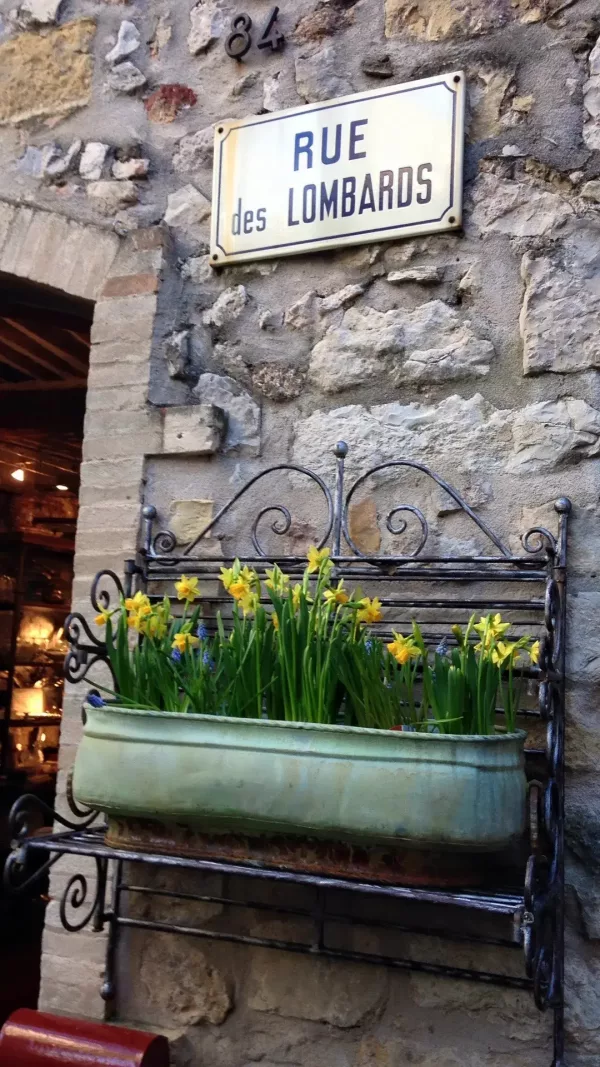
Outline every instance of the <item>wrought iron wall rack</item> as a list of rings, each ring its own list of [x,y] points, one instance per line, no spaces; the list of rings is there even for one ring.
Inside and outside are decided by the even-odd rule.
[[[554,1067],[564,1067],[563,985],[564,967],[564,728],[567,529],[571,504],[565,497],[556,501],[558,533],[536,526],[521,537],[523,553],[513,553],[454,488],[423,464],[402,459],[376,465],[344,489],[347,447],[342,441],[335,447],[336,475],[332,491],[318,473],[297,465],[281,463],[260,472],[226,503],[192,543],[178,550],[175,536],[168,530],[155,531],[156,509],[143,508],[143,537],[138,559],[126,561],[124,582],[112,571],[101,572],[92,584],[91,601],[95,612],[109,607],[114,598],[143,588],[152,597],[162,597],[182,570],[216,584],[219,569],[232,555],[202,552],[202,541],[220,525],[236,503],[267,476],[291,477],[293,493],[300,478],[319,492],[325,519],[319,545],[329,545],[337,575],[376,589],[386,610],[381,635],[417,617],[429,642],[437,644],[448,632],[448,623],[474,612],[502,611],[520,632],[539,632],[540,666],[522,671],[537,690],[536,706],[524,711],[526,726],[545,727],[544,747],[528,749],[530,796],[529,856],[517,883],[499,875],[492,888],[460,891],[407,886],[277,868],[258,862],[230,862],[220,858],[197,859],[107,845],[96,812],[82,810],[69,795],[70,816],[51,812],[34,797],[21,797],[10,814],[14,849],[4,868],[4,884],[10,892],[30,891],[64,855],[77,855],[95,862],[95,890],[83,873],[68,880],[60,901],[60,918],[66,930],[107,930],[106,969],[101,993],[110,1006],[116,996],[116,953],[122,929],[146,929],[374,964],[531,990],[537,1008],[554,1012]],[[401,554],[364,553],[352,531],[352,508],[370,483],[398,491],[398,477],[423,478],[494,547],[486,554],[426,554],[431,529],[421,508],[409,503],[394,507],[385,518],[388,541],[406,535],[410,549]],[[523,951],[525,965],[490,970],[414,958],[400,939],[407,933]],[[250,530],[251,549],[242,559],[262,571],[276,561],[289,572],[301,572],[306,558],[264,548],[261,529],[269,518],[270,531],[279,539],[293,533],[291,512],[285,505],[270,503],[259,508]],[[85,679],[96,663],[106,661],[106,648],[80,613],[74,613],[66,624],[71,647],[66,660],[66,678],[73,683]],[[166,897],[194,903],[215,902],[226,906],[222,916],[202,926],[163,920],[131,907],[134,898],[156,901]],[[295,940],[245,934],[227,917],[246,907],[310,923],[311,934]],[[144,883],[139,870],[195,871],[209,881],[191,893]],[[355,932],[363,927],[384,933],[385,952],[355,948]],[[39,821],[40,811],[63,829],[56,832],[32,833],[32,819]],[[293,885],[303,900],[291,904],[277,889]],[[213,608],[224,608],[226,600],[215,591]]]

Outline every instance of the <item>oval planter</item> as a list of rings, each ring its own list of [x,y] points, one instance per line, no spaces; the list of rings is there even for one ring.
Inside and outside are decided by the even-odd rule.
[[[525,827],[524,733],[468,736],[386,731],[350,727],[132,710],[113,705],[100,708],[86,707],[87,719],[75,762],[73,788],[77,801],[116,817],[149,818],[213,834],[292,835],[369,845],[497,851],[519,839]]]

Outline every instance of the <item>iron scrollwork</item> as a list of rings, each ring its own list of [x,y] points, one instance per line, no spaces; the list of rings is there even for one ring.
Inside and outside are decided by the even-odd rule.
[[[355,493],[369,478],[381,472],[399,468],[417,471],[424,474],[436,483],[472,521],[496,547],[504,557],[510,557],[510,553],[499,537],[485,521],[481,519],[454,488],[426,465],[410,460],[400,459],[377,464],[357,478],[347,493],[342,520],[342,525],[344,537],[352,552],[359,557],[366,558],[352,539],[349,530],[349,512],[351,503]],[[421,533],[416,549],[406,555],[410,557],[418,557],[426,545],[429,534],[429,527],[427,521],[420,508],[410,504],[401,504],[391,509],[386,518],[386,526],[389,532],[396,536],[404,534],[409,526],[405,519],[394,525],[394,518],[401,513],[409,513],[416,517]]]
[[[79,806],[73,798],[71,779],[69,775],[67,787],[67,801],[69,808],[77,818],[76,822],[52,809],[36,795],[26,794],[17,799],[11,810],[9,817],[9,831],[13,845],[12,850],[5,864],[3,875],[3,885],[9,895],[23,895],[44,879],[63,854],[59,851],[51,852],[46,860],[38,865],[33,865],[31,851],[28,847],[28,840],[34,832],[40,821],[50,821],[70,831],[81,831],[89,828],[99,815],[97,811]],[[69,916],[70,909],[77,912],[84,907],[89,896],[89,879],[79,873],[71,877],[62,893],[59,903],[59,915],[64,929],[70,932],[80,931],[94,919],[95,929],[100,929],[104,918],[104,903],[106,887],[107,862],[99,857],[94,857],[96,868],[96,885],[92,903],[74,922]]]
[[[69,649],[64,660],[64,674],[67,681],[75,684],[85,680],[93,666],[99,662],[106,663],[110,667],[105,643],[92,632],[86,618],[79,612],[72,612],[65,621],[65,635],[69,643]],[[95,576],[90,593],[90,601],[95,613],[110,611],[117,607],[124,594],[124,587],[118,575],[110,569],[103,569]]]
[[[59,914],[63,928],[69,932],[80,932],[94,919],[96,930],[102,927],[104,901],[106,886],[106,861],[98,857],[94,857],[96,868],[96,886],[93,898],[87,909],[74,920],[70,918],[68,908],[76,912],[85,907],[88,896],[88,879],[81,873],[74,874],[69,880],[63,892],[59,905]]]
[[[252,478],[221,508],[213,519],[204,527],[193,541],[183,549],[178,559],[170,558],[177,544],[177,539],[171,530],[161,530],[153,535],[153,522],[156,516],[156,510],[151,504],[143,508],[143,516],[145,524],[144,549],[147,559],[159,559],[163,565],[175,565],[190,557],[194,549],[207,535],[213,531],[223,516],[228,513],[241,498],[260,480],[279,471],[287,471],[305,476],[319,488],[325,499],[327,510],[325,530],[318,543],[321,548],[330,538],[334,523],[334,506],[331,492],[322,478],[313,471],[299,465],[286,463],[272,466],[261,471]],[[250,537],[254,549],[260,558],[269,559],[269,554],[259,537],[259,525],[266,516],[276,513],[277,517],[270,523],[270,530],[278,536],[283,536],[290,530],[292,523],[292,516],[289,508],[279,502],[266,505],[259,509],[250,526]]]

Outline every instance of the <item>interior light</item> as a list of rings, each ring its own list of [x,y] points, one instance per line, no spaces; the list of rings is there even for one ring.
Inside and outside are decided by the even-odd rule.
[[[18,468],[11,472],[11,477],[17,481],[22,482],[25,480],[25,472],[22,468]]]
[[[54,487],[58,490],[63,491],[68,491],[68,486],[63,484],[58,484]]]
[[[44,733],[43,732],[40,736],[40,740],[41,742],[45,742],[46,740],[46,734]]]

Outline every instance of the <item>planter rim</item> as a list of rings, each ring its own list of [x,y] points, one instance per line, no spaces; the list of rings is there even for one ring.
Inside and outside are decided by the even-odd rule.
[[[356,734],[395,738],[401,736],[403,741],[407,739],[428,742],[434,741],[455,742],[469,741],[490,744],[494,744],[527,738],[526,731],[518,729],[513,732],[499,732],[492,734],[452,734],[416,731],[412,730],[392,730],[331,724],[326,724],[297,721],[262,719],[247,717],[186,713],[129,708],[114,702],[106,702],[102,707],[96,707],[85,702],[83,707],[92,712],[109,712],[127,716],[224,724],[239,726],[255,725],[264,728],[278,728],[335,733],[350,735]]]

